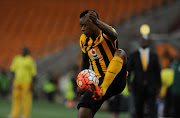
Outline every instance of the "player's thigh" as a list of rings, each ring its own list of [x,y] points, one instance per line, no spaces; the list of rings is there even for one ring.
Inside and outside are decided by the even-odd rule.
[[[105,96],[108,96],[106,98],[108,99],[113,96],[121,93],[124,89],[126,85],[126,79],[118,76],[120,75],[118,74],[108,89]]]

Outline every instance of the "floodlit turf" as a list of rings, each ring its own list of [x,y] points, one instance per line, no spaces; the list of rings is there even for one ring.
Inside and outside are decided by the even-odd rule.
[[[63,104],[57,103],[50,103],[42,101],[35,101],[33,104],[31,115],[31,118],[77,118],[77,109],[72,109],[66,108]],[[11,101],[6,99],[0,99],[0,118],[7,118],[8,115],[10,111],[11,107]],[[111,113],[107,112],[98,111],[98,112],[94,118],[111,118],[110,114]],[[122,114],[118,117],[121,118],[128,118],[128,114]]]

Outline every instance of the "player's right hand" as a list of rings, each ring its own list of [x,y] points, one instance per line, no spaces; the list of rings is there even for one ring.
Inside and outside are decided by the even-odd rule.
[[[83,89],[82,91],[78,86],[76,92],[76,97],[81,97],[84,93]]]
[[[86,14],[86,18],[87,17],[92,20],[92,21],[95,25],[98,19],[96,13],[94,11],[90,11]]]
[[[101,86],[99,86],[93,82],[90,86],[92,86],[88,89],[93,93],[93,96],[91,96],[95,99],[93,100],[101,100],[103,95],[101,94],[103,94],[103,90]]]

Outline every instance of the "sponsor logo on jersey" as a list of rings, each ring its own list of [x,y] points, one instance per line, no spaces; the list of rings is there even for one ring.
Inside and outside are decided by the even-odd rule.
[[[95,60],[100,58],[104,56],[101,56],[103,55],[97,56],[97,52],[93,47],[90,51],[90,54],[94,57],[89,59],[94,60]]]
[[[90,53],[93,57],[96,56],[97,56],[97,52],[93,47],[90,51]]]

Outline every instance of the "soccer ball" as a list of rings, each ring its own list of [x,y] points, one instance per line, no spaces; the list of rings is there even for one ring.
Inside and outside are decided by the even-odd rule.
[[[84,69],[86,70],[82,70],[78,75],[76,81],[78,86],[81,90],[89,92],[89,88],[90,86],[93,82],[98,85],[99,84],[99,80],[98,77],[95,72],[89,69]]]

